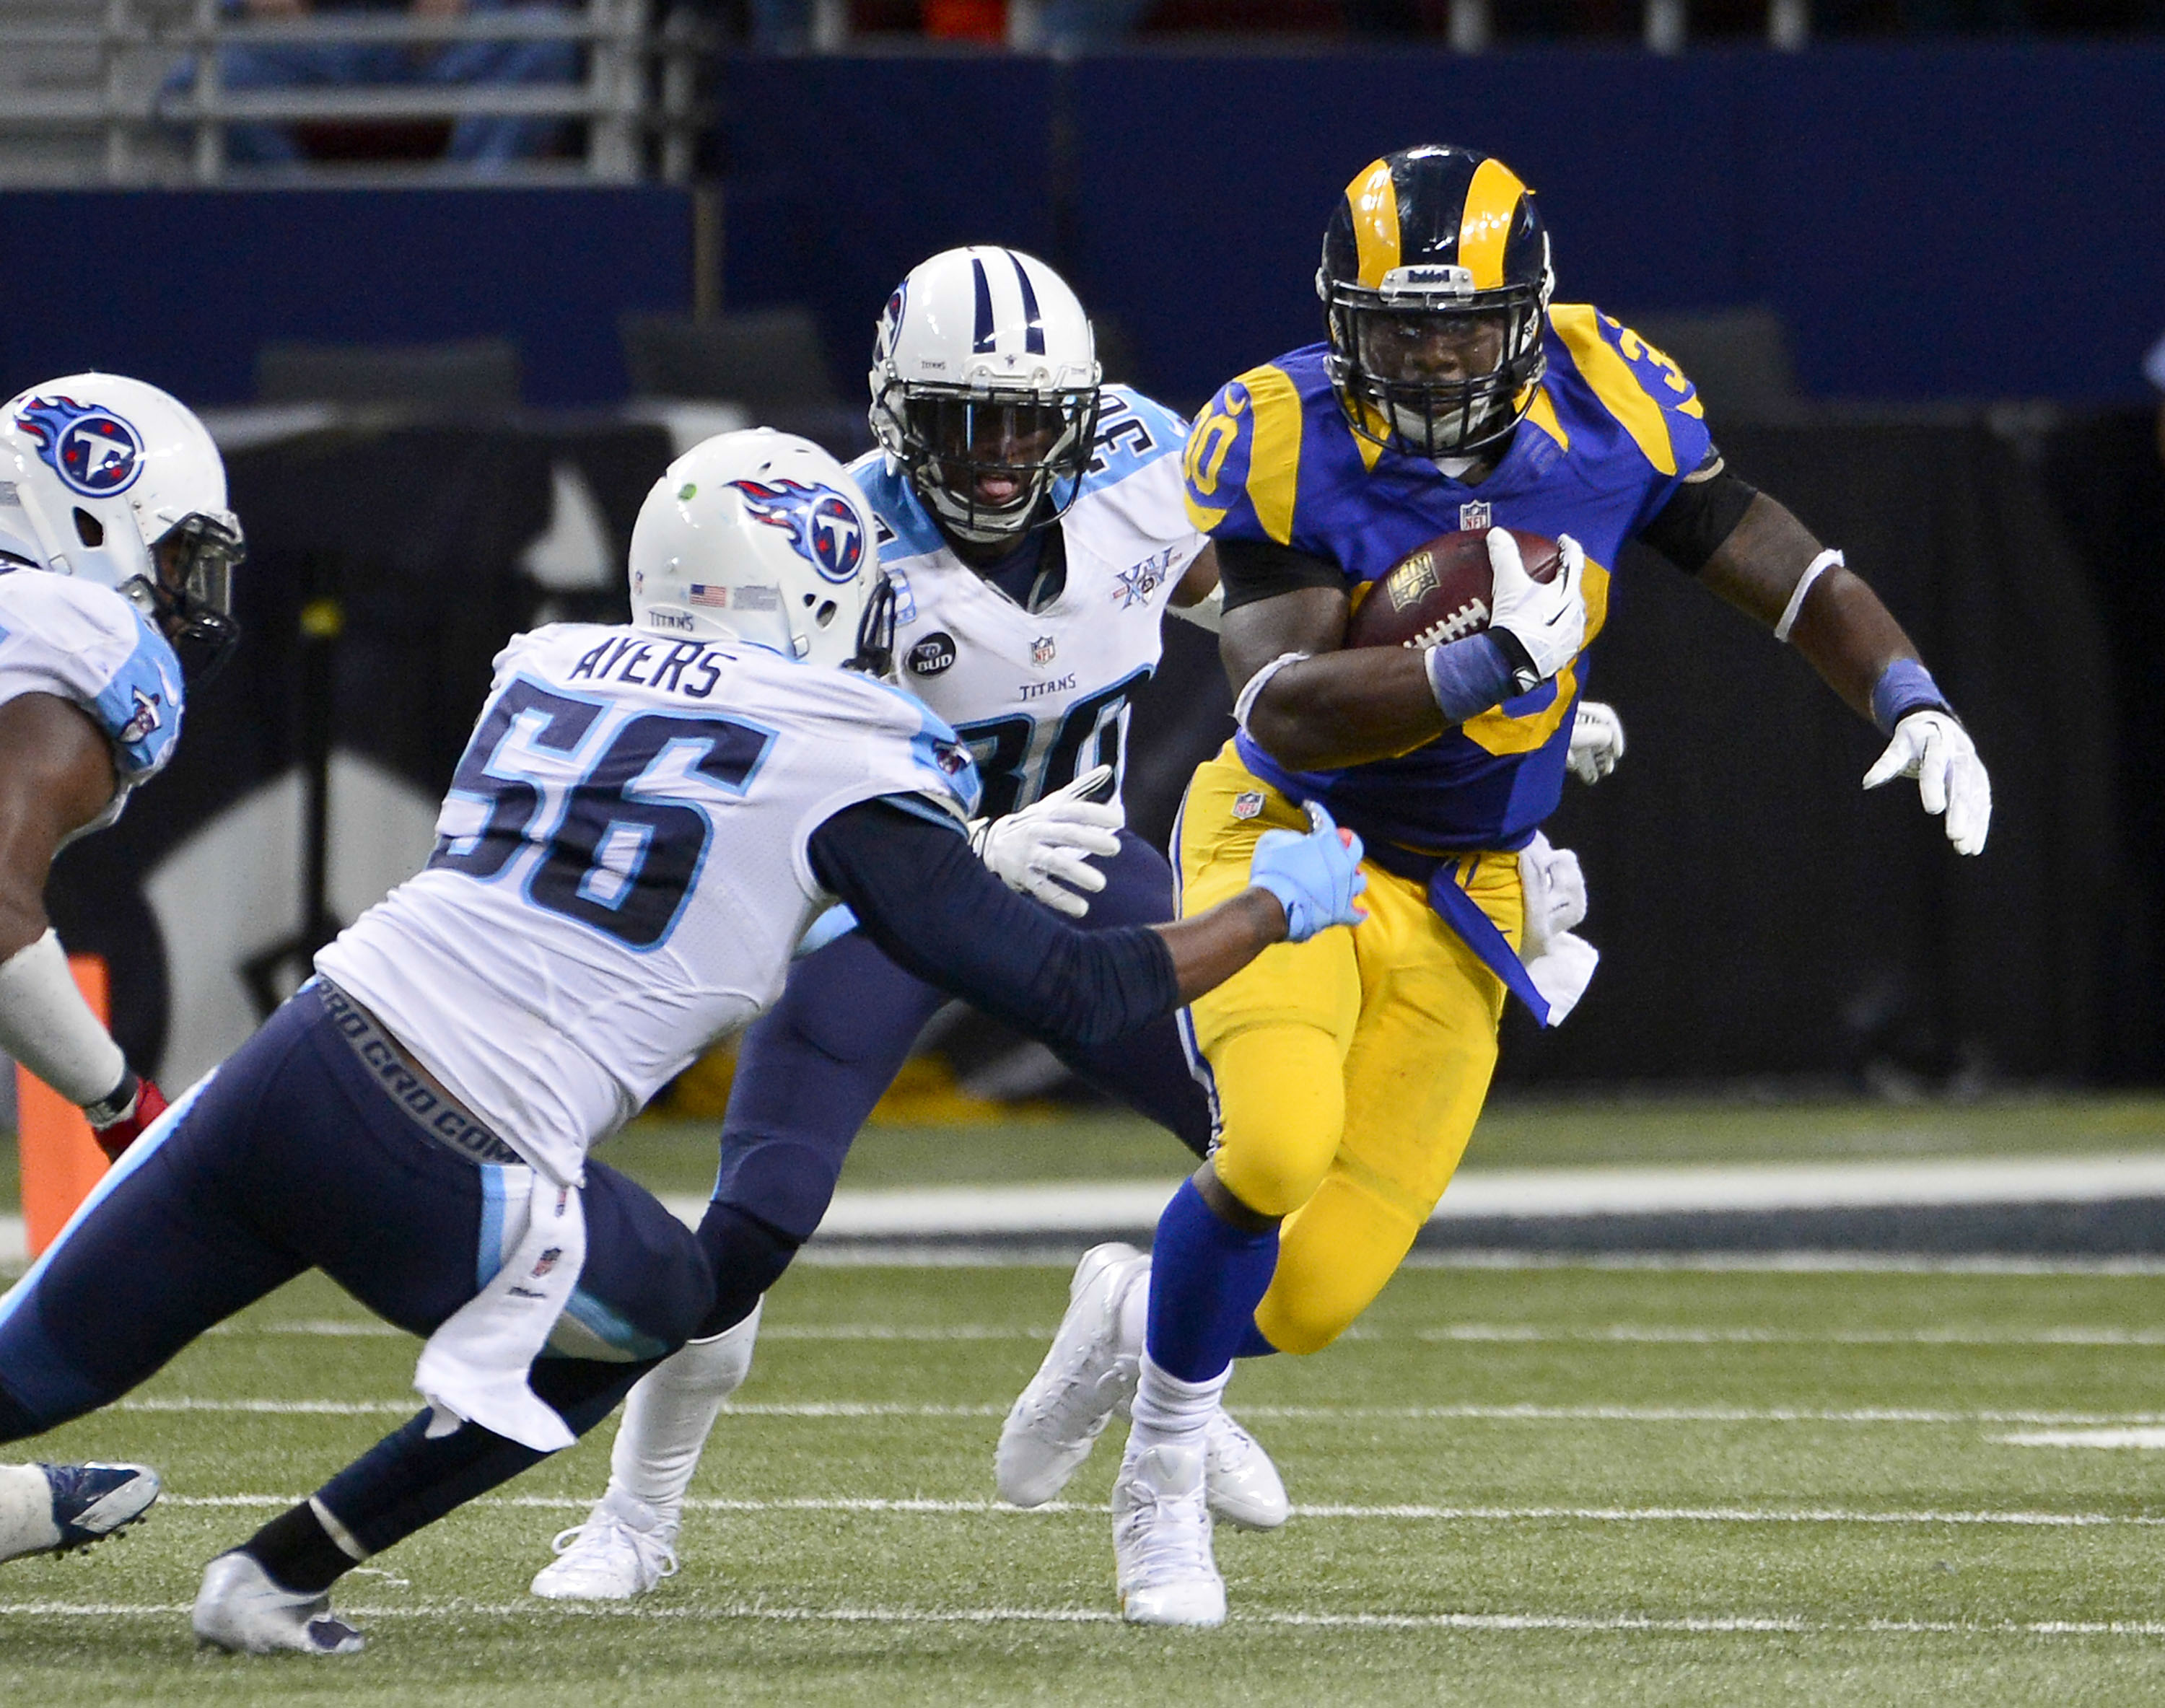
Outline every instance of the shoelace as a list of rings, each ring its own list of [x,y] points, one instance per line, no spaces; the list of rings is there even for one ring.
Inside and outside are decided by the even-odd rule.
[[[559,1532],[551,1543],[552,1553],[561,1556],[586,1538],[590,1529],[594,1532],[593,1539],[598,1547],[614,1543],[629,1549],[643,1567],[647,1563],[647,1550],[653,1550],[660,1555],[660,1563],[655,1573],[657,1579],[672,1577],[679,1573],[679,1560],[672,1547],[637,1531],[612,1516],[591,1520]]]
[[[1186,1494],[1170,1494],[1138,1479],[1130,1492],[1131,1506],[1121,1522],[1125,1539],[1132,1541],[1140,1531],[1143,1545],[1139,1565],[1145,1582],[1167,1568],[1183,1576],[1212,1574],[1215,1569],[1209,1543],[1208,1509],[1203,1486]]]

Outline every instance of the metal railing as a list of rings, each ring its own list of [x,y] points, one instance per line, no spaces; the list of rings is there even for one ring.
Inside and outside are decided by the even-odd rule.
[[[583,151],[578,157],[458,166],[439,161],[338,169],[338,177],[410,175],[422,164],[433,182],[463,176],[503,182],[688,181],[700,127],[712,119],[698,98],[698,61],[714,49],[710,31],[688,11],[677,8],[656,23],[649,0],[583,0],[562,8],[447,16],[341,12],[286,19],[226,17],[215,0],[104,0],[97,21],[0,22],[0,60],[24,67],[43,49],[49,75],[0,89],[0,175],[18,184],[48,177],[128,184],[178,181],[217,186],[300,171],[321,178],[326,169],[237,166],[228,158],[227,127],[241,124],[392,124],[490,118],[556,119],[583,126]],[[574,81],[366,83],[230,88],[222,81],[222,50],[382,45],[424,49],[469,42],[566,42],[584,51],[584,71]],[[47,148],[9,162],[11,140],[95,138],[97,165]],[[192,56],[192,73],[176,80],[173,70]]]

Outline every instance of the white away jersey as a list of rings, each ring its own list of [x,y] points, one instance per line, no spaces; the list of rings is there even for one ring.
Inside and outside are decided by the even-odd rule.
[[[1058,598],[1030,614],[956,557],[903,474],[876,451],[851,466],[880,524],[881,562],[897,588],[897,666],[905,685],[934,708],[972,750],[984,781],[984,813],[996,818],[1062,786],[1100,762],[1124,766],[1129,694],[1153,672],[1162,652],[1162,619],[1172,592],[1207,540],[1188,520],[1179,459],[1186,426],[1173,412],[1123,386],[1104,387],[1095,453],[1074,503],[1060,522],[1067,577]]]
[[[56,695],[79,705],[96,723],[110,741],[119,787],[108,810],[85,830],[103,827],[119,816],[129,790],[155,774],[170,759],[179,734],[185,700],[178,660],[165,638],[119,593],[102,585],[42,570],[21,568],[0,572],[0,704],[30,692]]]
[[[906,797],[928,816],[967,820],[979,792],[967,753],[945,724],[907,694],[861,676],[798,664],[737,642],[679,640],[625,626],[562,624],[515,638],[497,659],[495,683],[439,817],[437,847],[428,865],[318,954],[316,967],[370,1009],[452,1092],[535,1165],[561,1182],[577,1179],[587,1147],[624,1121],[716,1038],[746,1024],[779,995],[798,937],[833,899],[821,891],[808,859],[808,837],[841,809],[875,796]]]

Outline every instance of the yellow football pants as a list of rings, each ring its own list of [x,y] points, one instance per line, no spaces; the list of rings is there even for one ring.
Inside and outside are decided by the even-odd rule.
[[[1395,1272],[1453,1174],[1477,1121],[1495,1064],[1504,985],[1430,907],[1424,887],[1366,863],[1367,920],[1355,929],[1334,928],[1302,944],[1278,944],[1192,1006],[1186,1025],[1213,1078],[1221,1135],[1212,1161],[1219,1179],[1241,1201],[1261,1214],[1284,1216],[1276,1275],[1255,1316],[1271,1344],[1289,1353],[1319,1351],[1353,1323]],[[1177,833],[1181,914],[1199,913],[1246,888],[1253,847],[1265,829],[1307,829],[1302,811],[1244,767],[1230,744],[1191,781]],[[1523,915],[1515,855],[1488,852],[1463,857],[1458,879],[1515,948]]]

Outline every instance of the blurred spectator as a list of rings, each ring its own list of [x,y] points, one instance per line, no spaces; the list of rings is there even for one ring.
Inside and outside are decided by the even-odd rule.
[[[571,40],[478,40],[414,43],[248,44],[223,49],[219,69],[223,86],[229,90],[365,86],[572,83],[580,78],[579,44]],[[322,155],[401,157],[410,155],[413,126],[232,124],[225,127],[228,159],[247,164],[288,164]],[[221,0],[227,13],[266,20],[296,19],[335,12],[404,10],[417,17],[451,18],[493,13],[559,15],[568,9],[562,0]],[[442,154],[451,161],[485,166],[550,153],[563,128],[561,120],[544,117],[468,115],[452,123]],[[175,68],[166,82],[167,90],[185,90],[196,75],[192,57]],[[371,150],[365,139],[372,131],[383,146]],[[352,145],[356,131],[365,138],[360,148]]]

